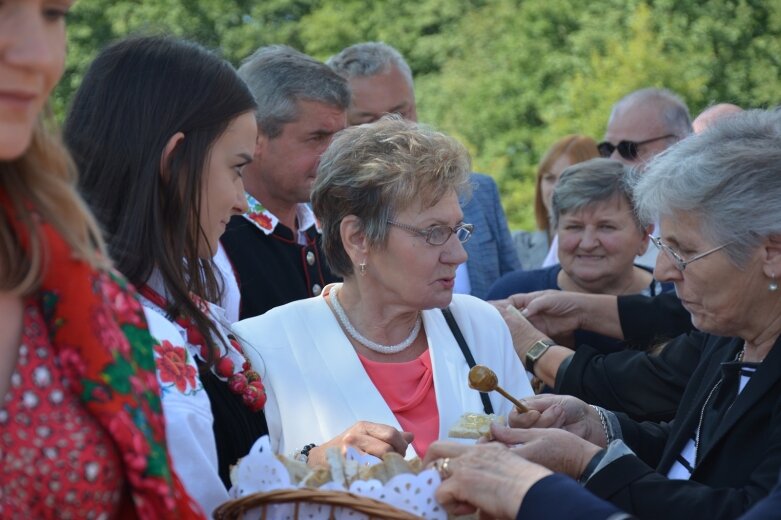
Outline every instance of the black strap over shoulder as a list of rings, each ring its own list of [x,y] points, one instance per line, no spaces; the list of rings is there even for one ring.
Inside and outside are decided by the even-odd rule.
[[[470,368],[474,367],[476,363],[467,344],[449,307],[441,309],[441,310],[449,327],[451,330]],[[484,407],[484,412],[487,414],[493,414],[493,408],[488,395],[488,394],[484,392],[480,392],[480,396]]]

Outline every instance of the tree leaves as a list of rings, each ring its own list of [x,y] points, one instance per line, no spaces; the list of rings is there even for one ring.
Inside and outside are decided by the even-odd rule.
[[[647,86],[667,87],[684,97],[694,115],[713,102],[732,102],[747,107],[763,107],[777,104],[781,66],[781,3],[754,0],[502,0],[281,0],[91,0],[76,3],[69,24],[70,49],[66,76],[55,95],[55,109],[61,116],[88,63],[108,41],[136,32],[164,32],[190,38],[216,49],[236,65],[259,46],[284,42],[321,60],[358,41],[381,40],[400,49],[415,72],[420,119],[461,139],[473,154],[474,169],[491,174],[498,181],[511,227],[533,228],[533,180],[537,162],[550,144],[567,133],[582,133],[601,139],[612,103],[628,92]]]

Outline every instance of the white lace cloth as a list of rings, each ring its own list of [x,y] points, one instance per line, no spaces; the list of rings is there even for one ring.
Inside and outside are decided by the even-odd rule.
[[[441,481],[436,469],[427,469],[417,475],[409,474],[399,474],[384,485],[378,480],[356,480],[346,489],[343,484],[331,482],[324,485],[319,489],[345,491],[387,503],[397,508],[426,519],[447,520],[447,512],[434,500],[434,494]],[[297,488],[291,482],[287,471],[282,463],[278,461],[270,445],[268,437],[264,436],[254,444],[249,454],[240,460],[232,478],[234,484],[229,493],[232,498],[238,498],[260,492],[269,492],[275,490]],[[330,517],[333,507],[329,505],[301,503],[298,508],[298,517],[294,516],[294,504],[277,504],[267,506],[267,518],[288,519],[326,520]],[[334,517],[339,520],[368,520],[368,516],[352,510],[341,508],[335,508]],[[369,464],[379,462],[376,457],[361,455],[352,448],[348,448],[346,458],[362,464]],[[249,511],[246,517],[260,517],[260,511]]]

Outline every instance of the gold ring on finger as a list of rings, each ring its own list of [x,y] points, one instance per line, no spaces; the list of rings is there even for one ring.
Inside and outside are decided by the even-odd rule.
[[[442,480],[445,480],[453,475],[449,467],[450,462],[450,458],[447,457],[443,459],[438,459],[435,466]]]

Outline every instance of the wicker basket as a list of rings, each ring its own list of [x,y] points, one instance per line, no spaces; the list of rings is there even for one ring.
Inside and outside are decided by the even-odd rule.
[[[285,489],[261,493],[256,493],[225,502],[214,511],[214,518],[218,520],[232,520],[242,518],[243,513],[255,508],[262,507],[260,520],[274,520],[267,517],[266,505],[286,503],[296,503],[295,515],[298,514],[298,504],[304,502],[330,505],[335,507],[348,508],[367,515],[371,518],[394,520],[419,520],[419,517],[396,508],[388,504],[369,498],[342,491],[303,488],[301,489]]]

